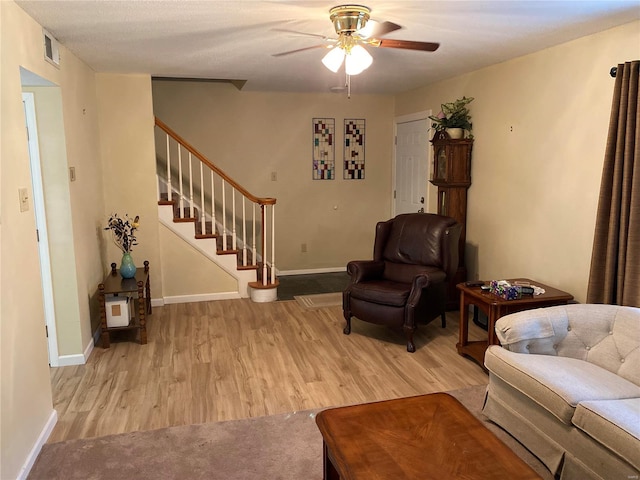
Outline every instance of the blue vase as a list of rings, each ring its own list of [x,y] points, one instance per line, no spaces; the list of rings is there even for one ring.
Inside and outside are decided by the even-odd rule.
[[[123,279],[127,279],[134,278],[136,273],[136,267],[131,256],[130,252],[124,252],[123,255],[120,267],[120,273]]]

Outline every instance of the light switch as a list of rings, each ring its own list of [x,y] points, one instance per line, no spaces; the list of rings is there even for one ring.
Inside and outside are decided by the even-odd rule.
[[[29,198],[28,189],[23,187],[18,189],[19,197],[20,212],[24,212],[29,210]]]
[[[69,177],[71,182],[73,182],[76,180],[76,176],[75,167],[69,167]]]

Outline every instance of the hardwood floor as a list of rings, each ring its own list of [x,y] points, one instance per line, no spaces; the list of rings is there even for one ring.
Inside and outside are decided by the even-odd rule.
[[[414,338],[417,350],[414,354],[407,353],[403,333],[353,319],[351,336],[343,335],[344,320],[340,306],[305,310],[295,300],[261,304],[244,299],[172,305],[155,308],[148,321],[148,345],[120,340],[113,336],[110,350],[95,347],[86,365],[51,369],[54,406],[58,413],[58,422],[48,442],[197,423],[211,422],[389,399],[489,383],[487,375],[475,362],[457,355],[455,347],[458,336],[458,312],[447,313],[447,329],[442,329],[438,320],[419,328]],[[471,323],[470,339],[486,338],[486,333]]]

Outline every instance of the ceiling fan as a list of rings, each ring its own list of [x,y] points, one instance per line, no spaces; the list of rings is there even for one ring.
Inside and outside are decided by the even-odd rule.
[[[349,76],[359,74],[371,65],[373,59],[363,46],[403,49],[432,52],[438,49],[439,43],[390,39],[380,38],[403,27],[389,21],[379,22],[370,19],[370,8],[360,5],[341,5],[333,8],[329,11],[330,19],[339,38],[330,38],[323,35],[279,29],[275,30],[322,38],[325,43],[275,54],[273,56],[279,57],[317,48],[329,48],[330,50],[322,60],[323,64],[333,72],[337,72],[344,61],[348,83]]]

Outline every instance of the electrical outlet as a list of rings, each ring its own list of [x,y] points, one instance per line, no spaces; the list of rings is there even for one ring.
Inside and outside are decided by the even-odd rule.
[[[306,253],[307,251],[307,245],[306,243],[302,243],[301,246],[301,253]]]
[[[277,172],[273,171],[275,172],[271,172],[271,181],[277,181]]]

